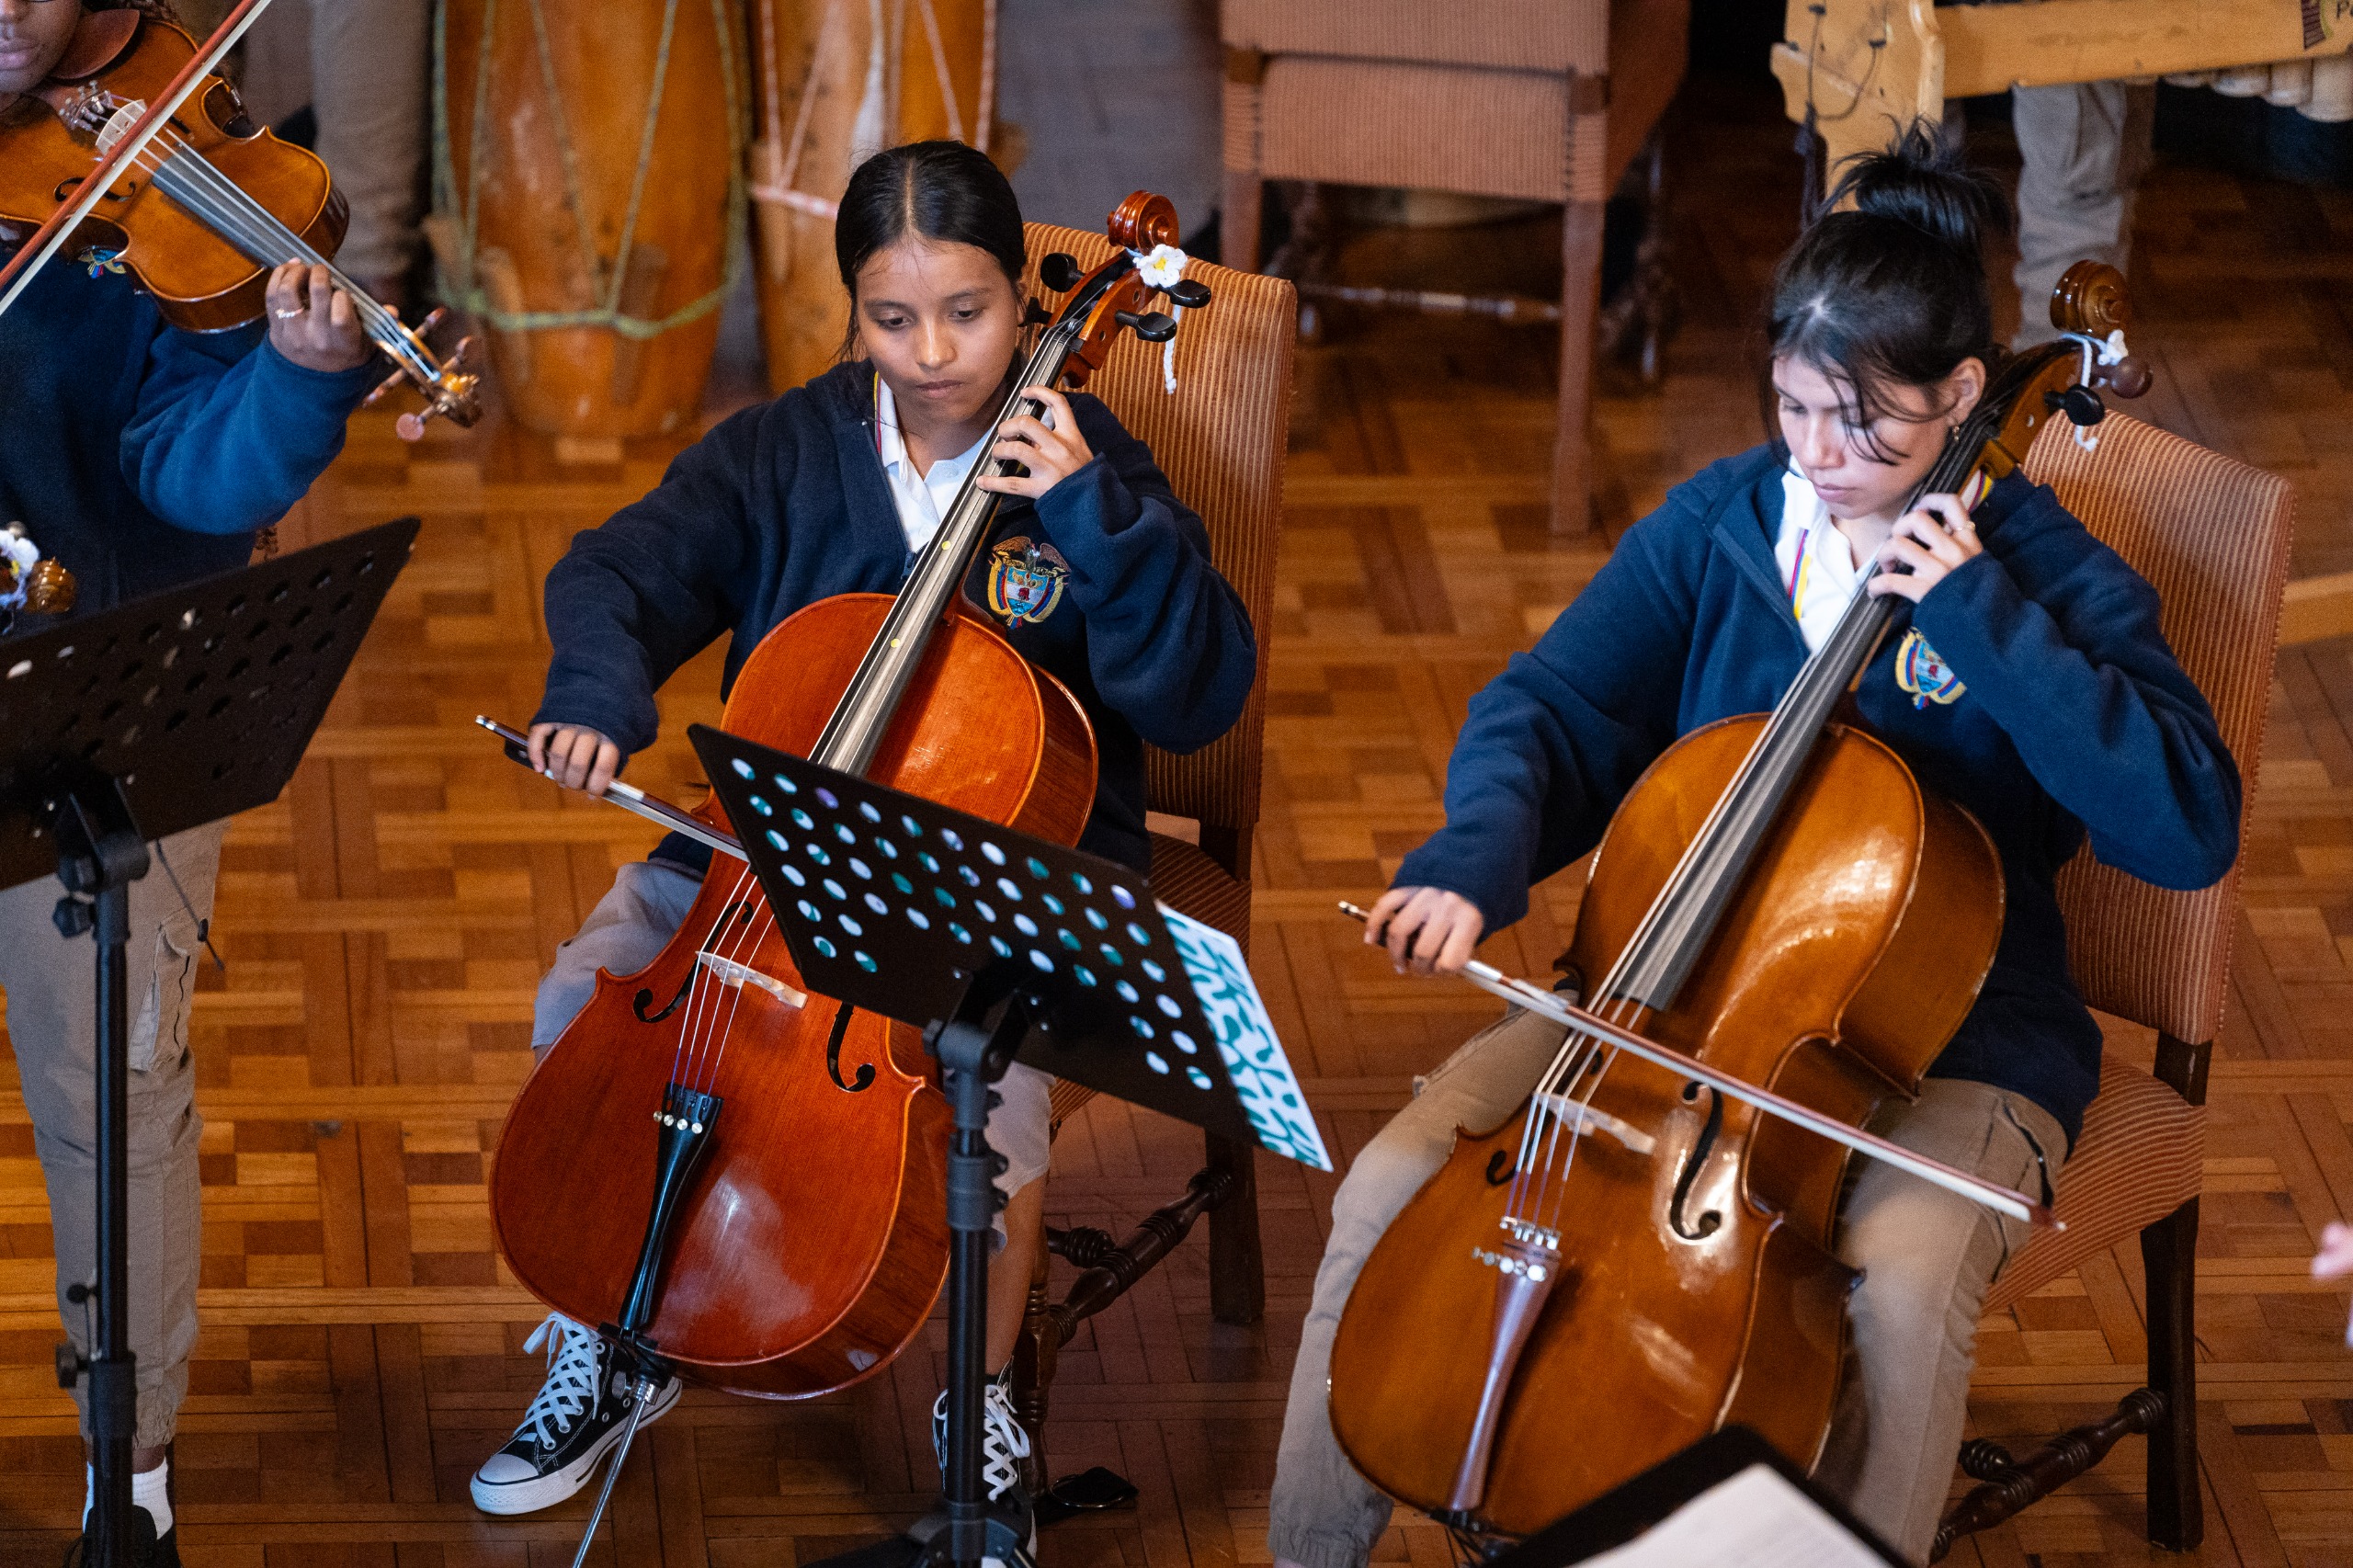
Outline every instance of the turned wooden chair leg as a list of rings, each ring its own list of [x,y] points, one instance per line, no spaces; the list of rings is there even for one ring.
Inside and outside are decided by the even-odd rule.
[[[1249,1146],[1214,1134],[1206,1135],[1208,1167],[1212,1173],[1231,1176],[1233,1184],[1222,1203],[1209,1213],[1211,1299],[1214,1321],[1226,1324],[1253,1325],[1264,1319],[1265,1284],[1255,1176],[1255,1153]]]
[[[2203,1523],[2198,1464],[2194,1311],[2195,1255],[2200,1207],[2195,1198],[2140,1234],[2146,1278],[2149,1386],[2165,1398],[2164,1419],[2148,1434],[2147,1527],[2149,1540],[2165,1551],[2194,1551],[2202,1541]]]
[[[1017,1415],[1030,1441],[1030,1453],[1023,1464],[1024,1485],[1032,1498],[1041,1496],[1049,1480],[1044,1436],[1051,1386],[1063,1337],[1051,1317],[1049,1287],[1050,1254],[1042,1244],[1038,1249],[1011,1369],[1011,1397]]]
[[[1552,529],[1555,535],[1576,536],[1592,528],[1589,419],[1593,374],[1593,345],[1597,312],[1605,205],[1598,200],[1568,202],[1563,215],[1563,259],[1558,412],[1553,465]]]

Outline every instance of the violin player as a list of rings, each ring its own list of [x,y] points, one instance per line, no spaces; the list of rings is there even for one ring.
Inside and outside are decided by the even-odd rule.
[[[1973,515],[1951,494],[1911,497],[1999,365],[1979,231],[2000,211],[1999,196],[1916,128],[1893,150],[1851,165],[1831,205],[1779,262],[1763,326],[1768,442],[1705,468],[1626,534],[1599,573],[1537,643],[1475,697],[1448,767],[1445,827],[1406,858],[1367,925],[1403,971],[1460,973],[1483,935],[1521,918],[1531,886],[1591,850],[1637,778],[1677,739],[1716,721],[1775,706],[1859,591],[1905,601],[1852,695],[1861,719],[1931,789],[1972,813],[1997,850],[2007,894],[1998,947],[1982,991],[1911,1104],[1895,1102],[1871,1131],[2045,1202],[2098,1085],[2101,1032],[2070,981],[2054,875],[2087,837],[2101,860],[2165,888],[2201,888],[2224,876],[2237,854],[2240,778],[2207,705],[2161,636],[2155,591],[2041,488],[2015,474],[1998,481]],[[1961,1432],[1980,1302],[2029,1228],[1886,1165],[1861,1165],[1842,1208],[1836,1250],[1862,1277],[1848,1303],[1852,1352],[1816,1476],[1911,1561],[1925,1561],[1948,1492]],[[1526,1102],[1566,1031],[1517,1009],[1458,1050],[1358,1156],[1339,1190],[1292,1381],[1271,1498],[1270,1546],[1279,1568],[1360,1568],[1389,1519],[1391,1501],[1348,1464],[1329,1419],[1333,1339],[1361,1267],[1387,1227],[1447,1160],[1458,1129],[1495,1129]]]
[[[349,300],[330,287],[324,272],[290,265],[270,277],[267,328],[198,336],[171,328],[108,252],[85,248],[58,256],[0,321],[0,522],[18,521],[34,547],[71,574],[76,613],[88,613],[246,562],[256,534],[298,501],[342,448],[347,419],[379,379]],[[133,1528],[142,1563],[176,1568],[168,1459],[196,1336],[199,1241],[199,1134],[188,1026],[197,960],[211,904],[223,827],[213,824],[154,845],[159,872],[131,884],[130,948],[130,1346],[138,1358]],[[0,991],[51,1205],[62,1323],[75,1346],[86,1354],[85,1312],[64,1296],[95,1269],[95,997],[86,942],[62,937],[51,918],[60,890],[47,880],[0,891]],[[79,0],[0,0],[0,159],[9,126],[51,111],[29,95],[63,58],[85,11]],[[0,263],[28,236],[0,224]],[[17,631],[51,623],[26,615]],[[170,19],[157,0],[139,8]]]
[[[844,361],[800,388],[730,417],[677,459],[655,491],[574,540],[546,583],[547,622],[554,647],[543,700],[529,732],[530,765],[597,795],[657,735],[656,687],[721,635],[730,638],[724,690],[769,630],[808,605],[839,594],[896,592],[977,463],[1010,458],[1028,472],[976,481],[1004,499],[962,590],[1028,661],[1062,680],[1084,706],[1101,757],[1097,790],[1079,847],[1147,871],[1142,744],[1192,751],[1221,736],[1242,714],[1257,657],[1245,606],[1211,561],[1207,532],[1138,440],[1093,396],[1032,389],[1047,415],[996,421],[1022,360],[1024,225],[1010,185],[985,154],[957,142],[929,142],[878,153],[852,174],[835,229],[837,262],[852,304]],[[549,1373],[511,1438],[473,1477],[475,1505],[498,1515],[538,1511],[577,1493],[620,1438],[630,1399],[612,1346],[589,1326],[552,1313],[526,1345],[548,1345]],[[637,973],[673,938],[696,898],[710,853],[676,835],[630,866],[559,955],[538,992],[532,1043],[544,1055],[589,1000],[598,971]],[[1037,1250],[1049,1141],[1047,1076],[1017,1062],[998,1085],[986,1136],[1006,1160],[1000,1256],[991,1268],[986,1351],[993,1370],[1009,1363]],[[992,1502],[1019,1497],[1017,1465],[1029,1446],[1000,1381],[987,1392],[984,1474]],[[675,1378],[652,1393],[643,1419],[658,1417],[679,1396]]]

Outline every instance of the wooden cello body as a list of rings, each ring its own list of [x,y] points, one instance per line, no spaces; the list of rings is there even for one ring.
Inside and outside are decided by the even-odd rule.
[[[1464,1239],[1502,1235],[1512,1184],[1490,1179],[1519,1148],[1526,1110],[1497,1130],[1464,1130],[1448,1163],[1398,1217],[1360,1273],[1333,1350],[1331,1420],[1353,1462],[1399,1497],[1431,1513],[1474,1512],[1497,1532],[1528,1534],[1731,1420],[1754,1426],[1802,1464],[1818,1453],[1837,1387],[1851,1273],[1830,1251],[1847,1150],[1787,1126],[1640,1061],[1619,1061],[1591,1101],[1594,1108],[1657,1138],[1649,1154],[1588,1133],[1570,1174],[1574,1244],[1563,1235],[1559,1279],[1535,1322],[1495,1429],[1483,1500],[1466,1499],[1461,1483],[1485,1385],[1491,1341],[1479,1333],[1421,1335],[1413,1356],[1391,1354],[1399,1324],[1461,1322],[1461,1303],[1493,1300],[1498,1275]],[[1925,792],[1882,743],[1842,727],[1826,741],[1718,933],[1712,957],[1673,1008],[1644,1019],[1645,1036],[1856,1124],[1891,1095],[1907,1095],[1972,1004],[2001,931],[2002,872],[1989,839],[1960,808]],[[1597,978],[1625,949],[1764,725],[1746,717],[1696,731],[1654,763],[1624,802],[1594,861],[1568,961],[1576,974]]]
[[[883,1366],[919,1329],[947,1272],[944,1170],[949,1108],[929,1082],[918,1033],[808,993],[747,867],[719,854],[678,933],[639,975],[599,974],[594,994],[523,1086],[501,1136],[489,1196],[501,1251],[526,1287],[575,1321],[608,1326],[642,1365],[649,1357],[731,1392],[806,1398],[854,1382]],[[987,540],[996,503],[973,469],[897,596],[846,595],[808,606],[770,631],[740,670],[721,722],[725,731],[1065,845],[1075,842],[1093,804],[1097,768],[1092,724],[1068,688],[1025,660],[962,597],[966,573]],[[1067,303],[1017,374],[996,422],[1040,407],[1027,389],[1086,380],[1120,330],[1173,334],[1173,319],[1142,310],[1159,291],[1191,310],[1210,301],[1198,283],[1146,283],[1136,255],[1175,238],[1176,216],[1166,200],[1138,192],[1112,216],[1113,258],[1078,281]],[[843,848],[833,895],[892,876]]]
[[[813,994],[797,1005],[754,983],[726,988],[723,1021],[690,993],[710,932],[758,920],[762,895],[740,864],[720,856],[676,937],[643,972],[621,978],[600,972],[594,997],[526,1082],[501,1136],[489,1194],[501,1250],[522,1284],[581,1323],[614,1322],[629,1285],[656,1184],[653,1117],[682,1049],[721,1055],[710,1082],[725,1101],[727,1124],[682,1202],[651,1338],[698,1380],[733,1392],[793,1399],[839,1389],[885,1364],[923,1323],[945,1277],[948,1241],[942,1190],[949,1107],[930,1083],[916,1032]],[[1078,701],[972,614],[943,626],[870,771],[880,781],[1062,843],[1074,843],[1093,799],[1096,768],[1091,728]],[[892,603],[886,596],[853,595],[820,601],[777,626],[745,664],[721,722],[729,733],[806,756]],[[727,956],[798,994],[806,991],[771,921],[762,938]]]
[[[1677,1072],[1586,1028],[1572,1028],[1518,1112],[1499,1129],[1461,1129],[1449,1158],[1396,1217],[1358,1276],[1332,1348],[1330,1413],[1335,1432],[1358,1470],[1395,1496],[1472,1535],[1529,1534],[1731,1421],[1754,1426],[1800,1466],[1811,1466],[1826,1437],[1841,1375],[1851,1273],[1832,1250],[1852,1146],[1845,1142],[1893,1096],[1907,1097],[1973,1005],[2001,936],[2005,888],[1997,853],[1973,818],[1925,790],[1887,745],[1836,716],[1892,623],[1892,601],[1859,592],[1769,715],[1731,718],[1687,734],[1657,758],[1620,804],[1595,857],[1566,965],[1594,1021],[1682,1060]],[[1982,498],[1983,485],[2016,468],[2043,422],[2060,413],[2087,426],[2103,415],[2096,385],[2136,396],[2148,375],[2114,348],[2127,316],[2120,275],[2086,261],[2062,278],[2052,319],[2071,338],[1998,361],[1985,393],[1930,467],[1920,491]],[[1758,1088],[1787,1102],[1773,1115],[1756,1108]]]

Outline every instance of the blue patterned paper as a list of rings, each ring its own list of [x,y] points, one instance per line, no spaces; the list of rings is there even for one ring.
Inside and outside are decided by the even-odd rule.
[[[1216,1037],[1230,1078],[1262,1144],[1269,1150],[1326,1172],[1334,1168],[1299,1083],[1290,1067],[1239,948],[1230,937],[1162,904],[1159,909],[1177,946],[1201,1009]]]

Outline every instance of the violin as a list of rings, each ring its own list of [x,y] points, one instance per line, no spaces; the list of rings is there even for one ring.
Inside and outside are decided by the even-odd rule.
[[[1499,1129],[1460,1131],[1449,1159],[1400,1213],[1363,1265],[1331,1352],[1330,1420],[1351,1461],[1381,1489],[1472,1536],[1529,1534],[1729,1422],[1752,1426],[1802,1468],[1813,1465],[1826,1440],[1841,1373],[1847,1301],[1857,1278],[1832,1248],[1849,1154],[1859,1149],[2039,1225],[2052,1222],[2044,1208],[1860,1131],[1890,1096],[1908,1097],[1974,1003],[2001,932],[2006,885],[1992,841],[1965,810],[1924,790],[1892,748],[1836,715],[1889,626],[1896,597],[1859,593],[1771,713],[1728,719],[1687,734],[1653,764],[1618,808],[1595,857],[1565,963],[1584,1006],[1475,965],[1476,983],[1568,1025],[1568,1036],[1527,1102]],[[1981,404],[1957,428],[1919,489],[1974,501],[2021,461],[2042,424],[2063,414],[2083,439],[2104,413],[2098,388],[2137,396],[2149,375],[2120,350],[2128,305],[2116,270],[2083,261],[2063,278],[2051,310],[2065,338],[1998,363]]]
[[[647,1357],[721,1390],[773,1398],[812,1398],[874,1374],[918,1332],[944,1280],[949,1255],[943,1186],[950,1113],[926,1066],[920,1032],[810,992],[741,851],[717,855],[676,938],[638,975],[598,974],[595,994],[522,1085],[500,1136],[488,1194],[499,1246],[518,1281],[559,1312],[598,1325],[643,1368]],[[722,712],[723,730],[1063,844],[1075,843],[1094,800],[1097,756],[1086,711],[1061,681],[1028,663],[963,596],[964,578],[986,540],[1000,496],[979,487],[975,464],[900,592],[832,597],[803,608],[768,632],[744,665]],[[1084,278],[1069,256],[1047,256],[1040,276],[1071,297],[1029,353],[995,422],[1042,411],[1029,389],[1083,385],[1122,330],[1165,342],[1176,322],[1148,305],[1161,293],[1187,310],[1210,302],[1197,280],[1145,281],[1141,254],[1176,239],[1176,214],[1165,199],[1138,191],[1109,217],[1115,256]],[[688,813],[617,784],[608,798],[728,852],[735,844],[713,801]],[[891,875],[843,850],[835,872],[847,881]],[[525,761],[520,733],[484,722]]]
[[[363,329],[397,369],[369,401],[407,381],[425,394],[426,409],[402,417],[399,433],[414,441],[432,416],[470,426],[479,418],[478,377],[461,369],[471,343],[461,343],[445,362],[424,341],[445,313],[438,309],[419,329],[412,329],[330,261],[347,225],[347,206],[317,156],[252,125],[231,84],[208,72],[153,139],[120,168],[71,236],[74,243],[111,253],[155,299],[165,319],[184,331],[212,332],[244,326],[263,315],[268,272],[289,261],[324,267],[352,300]],[[197,45],[182,29],[129,8],[88,12],[52,76],[0,122],[0,218],[37,225],[77,195],[146,110],[197,60]]]

